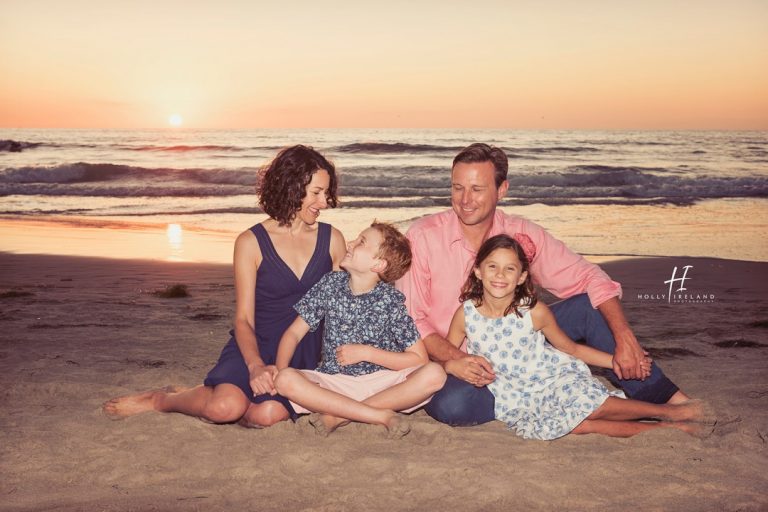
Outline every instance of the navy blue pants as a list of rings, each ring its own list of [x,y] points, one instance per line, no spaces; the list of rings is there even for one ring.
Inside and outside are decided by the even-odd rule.
[[[449,374],[443,390],[436,393],[425,409],[430,416],[443,423],[456,426],[467,426],[485,423],[494,420],[494,397],[487,387],[478,388]],[[560,327],[572,340],[584,342],[591,347],[613,354],[615,349],[615,340],[601,313],[592,307],[587,294],[581,294],[550,306]],[[651,375],[643,381],[637,380],[620,380],[612,370],[607,376],[614,385],[623,389],[629,398],[660,404],[665,403],[678,391],[678,387],[667,378],[654,362]]]

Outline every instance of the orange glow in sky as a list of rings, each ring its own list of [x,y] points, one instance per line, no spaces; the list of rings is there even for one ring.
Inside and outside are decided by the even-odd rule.
[[[757,0],[678,2],[536,1],[402,2],[325,1],[321,2],[181,1],[102,2],[89,0],[5,0],[0,21],[0,127],[168,128],[170,112],[184,117],[184,128],[363,127],[717,129],[768,129],[768,2]]]

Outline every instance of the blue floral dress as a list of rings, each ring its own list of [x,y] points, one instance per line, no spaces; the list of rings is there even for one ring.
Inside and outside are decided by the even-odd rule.
[[[587,365],[582,361],[556,349],[546,340],[542,332],[534,330],[529,308],[519,308],[522,318],[512,314],[502,318],[488,318],[480,314],[470,299],[463,304],[468,353],[483,356],[492,363],[497,378],[488,387],[495,398],[495,418],[516,429],[517,434],[528,439],[552,440],[566,435],[602,404],[610,395],[623,396],[621,392],[609,392],[591,373]]]

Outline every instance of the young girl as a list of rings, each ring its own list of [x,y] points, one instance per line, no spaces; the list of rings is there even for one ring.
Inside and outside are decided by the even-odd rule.
[[[524,249],[533,245],[525,234],[517,234],[514,239],[506,235],[497,235],[483,242],[459,299],[463,303],[453,317],[448,336],[449,341],[458,347],[466,337],[468,353],[484,356],[493,366],[497,378],[488,386],[495,398],[495,417],[513,427],[521,437],[548,440],[558,438],[571,432],[579,434],[596,433],[619,437],[628,437],[657,427],[674,427],[692,434],[700,433],[700,428],[690,422],[698,420],[702,417],[701,403],[693,401],[677,405],[659,405],[616,397],[623,396],[621,392],[610,392],[593,376],[585,363],[606,368],[612,368],[612,355],[571,341],[558,326],[552,313],[547,306],[537,301],[529,272],[529,258]],[[663,421],[652,423],[633,421],[645,418],[656,418]],[[650,360],[646,360],[645,371],[650,371]]]

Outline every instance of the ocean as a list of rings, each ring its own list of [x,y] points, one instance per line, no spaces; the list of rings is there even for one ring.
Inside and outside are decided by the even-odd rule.
[[[768,193],[768,132],[645,131],[396,130],[392,129],[200,131],[196,130],[107,130],[1,129],[0,134],[0,216],[6,221],[41,220],[76,224],[163,226],[173,223],[198,232],[237,232],[261,217],[254,194],[258,170],[284,146],[300,143],[315,147],[335,163],[340,174],[341,211],[347,216],[371,215],[401,223],[450,206],[450,168],[453,157],[469,143],[483,141],[503,148],[510,158],[509,193],[500,205],[507,211],[521,212],[557,232],[578,235],[579,225],[591,229],[589,237],[603,240],[580,248],[594,254],[656,254],[651,246],[626,251],[612,238],[636,234],[614,217],[617,211],[631,223],[656,224],[657,239],[665,234],[657,226],[675,218],[698,220],[697,226],[712,224],[734,236],[733,228],[722,227],[723,219],[747,224],[743,231],[763,240],[751,243],[746,259],[765,259],[765,217]],[[713,255],[739,257],[718,248]],[[14,251],[7,240],[0,249]],[[676,242],[678,252],[687,250]],[[677,234],[686,234],[684,225]]]

